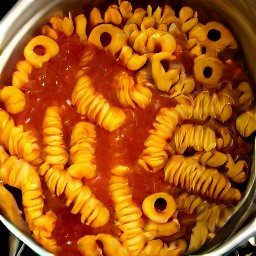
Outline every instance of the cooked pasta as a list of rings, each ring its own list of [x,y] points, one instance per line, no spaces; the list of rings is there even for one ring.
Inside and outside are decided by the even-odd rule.
[[[163,255],[171,255],[176,256],[183,255],[185,252],[187,248],[187,244],[185,240],[183,239],[179,239],[175,241],[170,243],[169,246],[160,239],[156,239],[156,240],[149,241],[146,246],[140,254],[140,256],[149,256],[154,255],[158,256]]]
[[[120,243],[117,238],[116,238],[111,235],[101,233],[103,234],[98,234],[97,236],[93,236],[87,235],[79,239],[77,243],[79,251],[85,256],[91,256],[93,255],[98,256],[102,255],[101,250],[97,244],[97,241],[101,242],[103,246],[103,250],[102,250],[105,255],[113,256],[117,255],[124,256],[129,256],[128,252],[124,249]]]
[[[18,159],[14,156],[7,157],[0,167],[0,179],[3,183],[17,188],[22,191],[22,203],[24,208],[24,212],[26,220],[33,235],[43,246],[49,250],[55,253],[60,249],[56,246],[56,241],[51,237],[51,233],[54,227],[56,220],[56,216],[51,212],[47,212],[44,216],[43,211],[44,204],[43,195],[40,179],[34,167],[25,162],[23,159]]]
[[[149,131],[150,134],[146,140],[144,144],[146,148],[143,151],[138,162],[140,165],[148,171],[156,172],[163,168],[168,158],[167,151],[166,153],[167,147],[167,139],[171,137],[179,121],[180,117],[179,112],[175,109],[162,108],[157,116],[155,121],[153,125],[155,127]]]
[[[59,47],[57,43],[52,39],[49,37],[43,35],[39,35],[39,36],[32,38],[28,44],[26,46],[24,50],[24,55],[27,61],[31,64],[36,68],[40,68],[43,64],[44,63],[48,62],[51,58],[57,55],[59,51]],[[41,46],[44,48],[44,52],[45,51],[43,55],[37,54],[34,50],[37,46]]]
[[[134,71],[139,69],[142,67],[143,67],[147,60],[147,56],[145,55],[140,55],[134,52],[134,51],[130,46],[124,45],[126,46],[123,46],[119,56],[120,59],[124,65],[125,66],[130,70]]]
[[[124,111],[118,107],[112,106],[107,101],[103,96],[103,95],[95,91],[93,87],[91,79],[86,75],[84,75],[78,79],[76,83],[75,87],[72,93],[72,104],[76,106],[78,112],[82,115],[87,115],[90,120],[95,122],[99,125],[106,129],[106,130],[111,131],[118,129],[124,122],[126,117]]]
[[[40,149],[38,143],[37,145],[37,140],[32,131],[28,130],[29,131],[25,131],[22,125],[16,126],[11,116],[4,110],[0,110],[0,143],[8,150],[10,154],[16,156],[21,159],[23,159],[34,165],[40,164],[42,160],[40,153]]]
[[[240,135],[244,137],[248,137],[255,132],[256,128],[255,120],[256,118],[256,109],[255,107],[242,113],[237,117],[236,122],[236,128]]]
[[[65,148],[66,148],[65,145],[63,137],[63,127],[61,118],[60,113],[60,109],[56,106],[51,106],[46,109],[46,110],[43,123],[43,136],[45,156],[45,161],[52,166],[62,169],[64,168],[68,160],[69,155]]]
[[[100,24],[93,29],[88,38],[88,41],[100,48],[109,51],[114,55],[120,51],[121,49],[122,51],[123,46],[127,45],[127,38],[124,32],[119,28],[111,24]],[[111,39],[110,38],[110,42],[105,45],[105,42],[102,42],[101,39],[104,35],[109,35]]]
[[[109,189],[111,197],[115,207],[116,213],[115,215],[117,219],[116,225],[121,229],[123,233],[121,234],[120,239],[125,249],[132,255],[138,255],[143,248],[146,242],[146,238],[143,229],[144,225],[142,217],[142,212],[140,208],[133,202],[132,196],[126,175],[130,172],[129,168],[125,166],[116,166],[112,171],[112,175],[110,179],[109,185]]]
[[[0,81],[0,182],[20,189],[22,193],[22,211],[35,240],[49,251],[59,256],[73,255],[144,256],[158,256],[195,254],[211,240],[229,219],[245,194],[245,188],[250,175],[253,135],[256,130],[254,84],[240,55],[241,48],[231,31],[220,22],[212,21],[211,15],[204,15],[201,10],[188,6],[176,6],[174,10],[169,4],[139,4],[126,1],[114,1],[104,6],[97,0],[91,6],[68,12],[68,17],[62,11],[49,18],[26,44],[10,77]]]
[[[12,79],[12,85],[18,88],[22,88],[23,86],[29,82],[29,75],[32,71],[33,67],[27,60],[21,60],[17,63],[16,67],[17,71],[13,72]]]
[[[145,86],[141,83],[134,81],[133,77],[128,75],[126,72],[122,72],[116,75],[114,79],[114,84],[119,102],[125,107],[131,106],[131,107],[135,108],[136,106],[137,105],[143,109],[147,107],[150,103],[151,101],[152,93],[150,89]]]
[[[66,199],[66,206],[68,207],[72,205],[71,213],[75,214],[80,213],[81,215],[81,222],[96,228],[104,225],[108,222],[109,218],[109,212],[107,208],[98,200],[92,192],[90,188],[84,185],[80,180],[73,178],[65,171],[52,168],[45,163],[40,167],[39,171],[40,175],[44,176],[45,181],[51,192],[57,194],[57,196],[64,194]]]
[[[143,212],[149,219],[157,223],[166,223],[172,216],[176,210],[176,205],[175,201],[172,196],[167,193],[159,193],[153,194],[144,199],[142,206]]]
[[[73,32],[74,30],[74,26],[72,20],[67,17],[62,18],[61,16],[52,16],[49,22],[51,24],[53,29],[57,32],[63,32],[66,36],[70,36]]]
[[[172,56],[171,52],[161,52],[153,55],[152,62],[152,76],[156,85],[159,90],[165,91],[169,91],[171,87],[179,81],[180,71],[180,67],[175,67],[171,68],[166,71],[165,70],[161,62],[161,61],[166,60],[171,60]]]
[[[186,158],[180,155],[173,155],[168,161],[165,166],[164,170],[165,176],[165,180],[173,185],[181,187],[187,190],[195,193],[199,193],[210,198],[222,200],[227,201],[239,201],[241,198],[241,194],[239,190],[235,188],[231,187],[230,182],[226,179],[224,175],[220,173],[215,169],[208,169],[199,164],[193,158],[189,157]]]
[[[185,124],[184,125],[178,126],[176,128],[173,134],[171,145],[172,149],[179,154],[183,154],[187,149],[192,148],[196,150],[197,151],[209,151],[215,148],[216,146],[216,136],[214,131],[208,127],[205,127],[201,125]]]
[[[184,33],[188,33],[192,28],[198,24],[198,16],[197,12],[192,9],[191,7],[185,6],[186,7],[182,7],[179,12],[179,17],[182,24],[181,29]]]
[[[94,126],[87,122],[80,122],[75,125],[72,131],[70,145],[70,165],[68,169],[68,172],[72,177],[82,179],[80,178],[85,178],[90,179],[96,176],[95,153],[96,136],[96,132]]]
[[[10,113],[13,114],[17,114],[23,111],[25,107],[26,101],[25,97],[22,91],[18,88],[14,86],[4,86],[0,92],[0,98],[2,102],[4,102],[6,110]]]
[[[78,35],[81,41],[85,41],[87,38],[86,30],[87,28],[87,20],[85,16],[86,15],[81,14],[75,17],[75,24],[76,24],[75,28],[76,32]]]

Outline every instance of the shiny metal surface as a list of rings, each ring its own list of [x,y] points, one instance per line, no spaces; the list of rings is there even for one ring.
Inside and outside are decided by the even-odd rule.
[[[37,32],[37,28],[53,15],[64,12],[65,14],[74,9],[78,11],[84,9],[86,4],[104,4],[105,0],[92,1],[94,0],[20,0],[2,20],[0,24],[0,68],[1,80],[4,81],[10,76],[18,57],[26,42]],[[182,5],[199,6],[203,6],[219,14],[225,20],[229,23],[243,49],[247,64],[254,80],[256,81],[256,67],[255,63],[256,57],[256,30],[255,26],[256,14],[256,2],[253,0],[225,0],[210,0],[206,1],[198,0],[184,0]],[[256,235],[256,207],[254,203],[256,185],[255,180],[255,158],[253,158],[252,169],[245,196],[238,206],[234,215],[212,242],[203,248],[197,255],[217,256],[222,255],[234,249],[246,241],[251,237]],[[23,241],[36,252],[43,256],[49,256],[50,254],[46,252],[37,244],[32,242],[14,227],[1,217],[0,220]],[[247,220],[248,222],[243,228],[242,226]]]

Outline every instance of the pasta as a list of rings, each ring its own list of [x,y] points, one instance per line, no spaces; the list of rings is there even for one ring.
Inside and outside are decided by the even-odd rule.
[[[11,116],[4,110],[0,110],[0,143],[7,149],[8,149],[10,154],[36,165],[40,164],[42,160],[40,153],[39,145],[37,144],[37,140],[32,131],[24,131],[23,125],[16,126]]]
[[[204,200],[200,197],[195,195],[191,195],[187,193],[185,193],[178,196],[177,200],[177,207],[186,211],[191,214],[197,212],[198,216],[196,220],[196,224],[192,231],[188,252],[192,253],[198,250],[201,246],[205,244],[208,239],[211,239],[211,234],[217,229],[221,228],[225,223],[232,213],[232,209],[227,207],[223,204],[218,205],[213,203],[211,204]]]
[[[18,71],[13,72],[12,79],[12,85],[18,88],[22,88],[23,86],[29,82],[29,75],[32,71],[33,67],[27,60],[22,60],[18,62],[16,66],[17,70]]]
[[[95,2],[84,13],[70,12],[65,16],[64,11],[50,18],[25,45],[22,57],[18,60],[10,78],[1,82],[0,95],[0,183],[21,189],[22,195],[22,211],[35,240],[48,250],[59,256],[73,255],[144,256],[158,256],[194,254],[209,242],[229,219],[245,194],[245,188],[250,175],[253,135],[255,131],[255,100],[252,81],[242,60],[236,57],[240,47],[231,31],[220,22],[212,21],[211,15],[202,16],[201,10],[187,6],[173,8],[166,4],[161,6],[125,1],[115,1],[105,7]]]
[[[215,169],[209,169],[205,168],[199,164],[191,158],[186,158],[180,155],[173,155],[168,161],[164,169],[165,175],[165,180],[172,184],[182,187],[188,191],[192,191],[196,193],[200,193],[205,196],[216,199],[227,201],[237,201],[241,199],[240,191],[235,188],[232,188],[230,182],[220,173]]]
[[[125,114],[122,109],[110,105],[108,102],[101,94],[94,91],[91,80],[88,76],[84,75],[78,79],[72,94],[72,104],[76,106],[78,113],[83,115],[87,115],[91,121],[96,121],[97,124],[103,126],[107,130],[112,131],[120,127],[124,123],[125,119]]]
[[[68,168],[68,172],[72,177],[81,179],[82,178],[86,178],[88,179],[96,177],[95,153],[94,146],[96,142],[96,134],[95,129],[92,124],[85,122],[81,122],[76,124],[72,131],[71,137],[70,158],[70,167]]]
[[[59,47],[57,43],[52,39],[46,36],[40,35],[38,36],[33,38],[26,46],[24,50],[24,55],[27,61],[31,64],[36,68],[40,68],[41,67],[43,63],[47,62],[53,57],[57,55],[59,51]],[[45,49],[45,53],[42,55],[37,54],[34,50],[37,46],[41,46]]]
[[[44,119],[43,126],[43,133],[44,137],[43,138],[45,146],[44,148],[45,154],[45,161],[52,166],[59,167],[57,168],[63,169],[68,160],[68,154],[66,150],[65,151],[65,146],[63,138],[63,128],[61,119],[60,114],[60,109],[56,106],[51,106],[47,108]]]
[[[97,240],[101,242],[103,246],[103,251],[105,255],[114,255],[127,256],[129,255],[126,250],[124,250],[117,238],[114,237],[108,234],[99,234],[96,236],[90,236],[88,235],[83,237],[78,240],[78,247],[80,252],[85,256],[89,256],[93,255],[98,256],[102,255],[101,250],[97,244]]]
[[[34,167],[25,162],[25,161],[14,156],[8,156],[1,147],[0,155],[1,153],[2,163],[0,169],[0,178],[3,183],[21,189],[22,193],[22,201],[24,208],[24,212],[26,220],[33,235],[39,242],[49,250],[56,253],[59,249],[56,244],[56,241],[51,237],[51,233],[54,227],[56,220],[56,215],[52,212],[47,212],[44,216],[43,211],[44,203],[40,179]]]
[[[124,72],[123,72],[119,74],[114,78],[114,85],[116,89],[116,93],[120,103],[125,107],[130,106],[134,108],[137,105],[143,109],[147,107],[150,104],[151,100],[152,94],[149,88],[148,88],[141,83],[139,83],[133,80],[133,78],[126,73]]]
[[[143,229],[144,225],[142,217],[142,212],[140,208],[133,202],[132,197],[126,176],[130,170],[128,167],[122,166],[118,166],[111,170],[113,174],[110,179],[109,189],[111,196],[113,202],[116,210],[117,225],[123,232],[120,237],[120,241],[121,241],[125,249],[132,255],[138,255],[143,248],[146,242],[146,238]]]
[[[183,154],[186,150],[190,148],[194,148],[197,151],[209,151],[215,148],[216,146],[216,136],[214,131],[207,127],[206,127],[199,125],[185,124],[177,128],[176,126],[176,128],[174,133],[172,143],[173,141],[172,149],[179,154]]]
[[[25,107],[25,103],[26,103],[25,97],[21,90],[14,86],[6,86],[1,90],[0,95],[1,101],[3,101],[5,105],[6,110],[10,113],[15,114],[17,114],[23,111]]]
[[[40,168],[39,173],[44,177],[48,187],[52,193],[55,193],[59,196],[64,193],[66,198],[66,207],[72,205],[72,210],[70,211],[74,214],[81,213],[81,222],[94,227],[100,227],[104,225],[108,221],[109,217],[109,213],[107,209],[98,199],[94,196],[89,187],[83,185],[81,181],[73,178],[66,172],[62,170],[51,168],[46,164],[43,164]]]

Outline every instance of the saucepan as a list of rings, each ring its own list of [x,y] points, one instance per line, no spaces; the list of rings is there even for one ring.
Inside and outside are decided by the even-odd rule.
[[[87,5],[97,6],[106,4],[104,0],[33,0],[29,1],[25,0],[20,0],[15,5],[2,20],[0,24],[0,29],[1,33],[0,38],[0,63],[1,83],[7,81],[14,69],[17,61],[26,43],[32,35],[36,35],[38,27],[51,17],[59,13],[67,13],[74,10],[78,13]],[[229,0],[225,1],[219,0],[209,0],[207,1],[193,0],[174,1],[176,5],[204,8],[224,20],[229,25],[242,48],[243,54],[246,60],[246,64],[250,73],[252,81],[256,82],[256,67],[255,63],[256,57],[256,31],[255,27],[256,13],[256,3],[252,0]],[[243,198],[236,207],[232,216],[211,241],[198,251],[195,255],[224,255],[245,243],[250,238],[256,236],[256,206],[255,202],[256,188],[255,165],[255,141],[251,141],[254,148],[254,154],[251,159],[251,166],[250,177],[247,184]],[[20,231],[17,227],[3,216],[0,214],[0,219],[7,228],[22,241],[40,255],[50,255],[29,236]]]

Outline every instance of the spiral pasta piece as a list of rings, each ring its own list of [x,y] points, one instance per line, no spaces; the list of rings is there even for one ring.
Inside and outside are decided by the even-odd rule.
[[[249,110],[251,106],[254,99],[254,95],[251,87],[249,83],[245,82],[241,82],[236,89],[237,90],[241,93],[241,94],[238,101],[238,107],[239,111],[245,111]]]
[[[237,47],[237,43],[232,33],[222,24],[218,22],[212,21],[211,21],[203,25],[199,23],[190,30],[189,35],[189,39],[195,39],[199,41],[197,42],[203,42],[201,41],[208,43],[210,46],[218,51],[222,51],[225,49],[236,49]]]
[[[67,36],[69,36],[73,34],[74,28],[73,21],[67,17],[62,18],[61,16],[52,16],[49,22],[52,26],[55,31],[58,32],[62,32]]]
[[[125,166],[118,166],[112,169],[112,175],[110,179],[109,186],[110,195],[115,207],[116,213],[117,222],[116,224],[123,232],[120,237],[121,242],[130,255],[138,255],[145,245],[146,239],[143,229],[144,226],[141,209],[133,202],[128,180],[125,176],[130,172],[129,168]]]
[[[38,165],[42,162],[39,145],[37,144],[37,140],[32,131],[28,130],[29,131],[25,131],[22,125],[15,126],[14,122],[11,116],[5,111],[0,109],[0,143],[8,150],[11,155],[16,155],[19,159],[23,159],[28,162],[34,165]]]
[[[189,247],[188,249],[189,253],[193,253],[202,247],[206,242],[211,233],[213,233],[217,227],[221,228],[231,215],[231,211],[224,205],[217,205],[213,203],[211,204],[204,200],[200,197],[196,195],[191,195],[187,193],[182,193],[184,194],[179,195],[177,199],[176,198],[177,206],[179,209],[187,211],[191,214],[191,213],[196,212],[197,214],[196,224],[194,228],[192,229],[192,233],[190,239]]]
[[[135,103],[141,108],[143,109],[149,105],[151,101],[152,93],[150,89],[140,83],[138,83],[134,81],[132,76],[128,75],[126,72],[122,72],[115,76],[114,81],[114,85],[116,89],[116,93],[120,103],[125,107],[130,106],[134,108],[135,108]]]
[[[105,129],[109,131],[113,131],[117,129],[125,122],[126,116],[123,110],[115,106],[111,106],[107,100],[99,92],[95,92],[90,77],[86,75],[82,75],[77,81],[72,93],[72,104],[76,106],[77,112],[83,115],[87,115],[90,120],[95,122],[101,126]]]
[[[6,110],[10,113],[13,114],[17,114],[23,111],[25,108],[26,101],[24,93],[18,88],[14,86],[4,86],[0,92],[0,98],[2,102],[4,102]]]
[[[217,228],[221,228],[228,220],[232,214],[233,208],[229,208],[224,204],[220,204],[210,203],[206,200],[203,200],[200,196],[187,193],[182,193],[176,198],[177,208],[180,210],[184,210],[190,214],[195,213],[197,214],[197,218],[196,221],[205,223],[206,227],[207,227],[208,231],[213,233]]]
[[[256,117],[256,109],[255,107],[251,109],[242,113],[237,117],[236,122],[236,129],[242,137],[248,137],[255,132],[256,128],[256,121],[255,123]]]
[[[169,246],[161,240],[159,239],[154,239],[156,240],[149,241],[143,250],[139,255],[142,256],[149,256],[153,255],[157,256],[168,255],[179,256],[184,255],[185,252],[187,248],[187,242],[183,239],[179,239],[175,241],[170,243]]]
[[[72,177],[80,179],[85,178],[90,179],[96,176],[95,153],[96,136],[96,132],[94,126],[87,122],[78,122],[74,127],[72,131],[70,145],[70,167],[68,168],[68,172]]]
[[[76,33],[79,37],[81,41],[85,41],[87,38],[86,30],[87,28],[87,20],[85,16],[86,15],[81,14],[75,17],[75,26],[76,24],[75,29]]]
[[[52,212],[47,212],[44,216],[43,211],[44,204],[43,195],[40,179],[34,167],[27,163],[23,159],[19,159],[15,156],[10,156],[3,162],[0,168],[0,180],[5,184],[21,189],[22,193],[22,203],[24,208],[24,212],[26,220],[33,235],[37,240],[40,243],[46,248],[52,252],[57,252],[59,249],[56,244],[56,241],[51,237],[51,233],[55,225],[56,219],[56,215]]]
[[[152,60],[152,76],[156,85],[159,90],[165,91],[169,91],[171,87],[179,81],[180,71],[180,67],[169,68],[166,72],[165,70],[161,62],[161,61],[166,60],[170,60],[172,56],[172,54],[168,52],[161,52],[153,55]]]
[[[148,223],[146,225],[144,229],[146,236],[150,238],[148,240],[154,239],[158,237],[169,236],[170,236],[176,233],[180,230],[180,224],[177,218],[172,220],[165,223],[156,223],[151,221]]]
[[[177,126],[173,134],[171,145],[172,149],[178,153],[179,154],[183,154],[186,150],[190,148],[194,148],[197,151],[209,151],[215,148],[216,146],[216,136],[214,131],[208,127],[202,126],[203,125],[183,124],[185,125]]]
[[[231,133],[230,128],[220,123],[213,120],[209,120],[211,121],[208,121],[207,126],[208,126],[213,130],[215,131],[217,138],[217,145],[216,143],[217,149],[219,149],[220,151],[220,149],[228,147],[233,146],[234,142],[233,135],[232,137]]]
[[[229,153],[228,155],[227,153],[227,161],[225,165],[226,173],[229,178],[235,182],[240,183],[242,183],[246,181],[248,177],[248,165],[246,161],[244,160],[239,160],[235,162]]]
[[[97,241],[101,242],[102,246],[103,246],[103,250],[102,250],[105,255],[112,256],[120,255],[121,256],[129,256],[128,252],[124,249],[118,239],[109,234],[105,234],[101,233],[96,236],[90,235],[83,236],[83,237],[79,239],[77,243],[79,251],[81,252],[83,256],[90,256],[95,255],[93,256],[98,256],[102,255],[102,254],[101,250],[97,244]]]
[[[68,207],[72,205],[71,213],[75,214],[80,213],[81,215],[81,222],[94,228],[101,227],[107,223],[109,219],[109,213],[108,209],[104,206],[102,202],[98,200],[92,192],[90,188],[84,185],[80,180],[73,178],[69,173],[65,171],[52,168],[46,163],[40,166],[39,172],[41,176],[44,176],[44,179],[48,187],[52,193],[56,193],[57,196],[64,194],[66,199],[66,206]]]
[[[166,153],[167,147],[167,139],[172,137],[172,135],[180,119],[180,115],[178,111],[174,108],[161,108],[158,115],[157,115],[154,123],[153,124],[154,129],[150,129],[148,137],[144,143],[145,148],[142,153],[138,162],[145,170],[149,171],[156,172],[163,168],[168,158],[167,151]]]
[[[157,223],[166,223],[172,216],[176,210],[176,205],[175,201],[171,195],[167,193],[161,192],[162,193],[159,192],[151,195],[144,199],[142,206],[143,213],[151,220]]]
[[[116,25],[120,25],[122,21],[122,16],[119,10],[119,7],[117,5],[113,4],[114,5],[110,5],[107,9],[104,14],[104,22],[106,23],[110,23]]]
[[[140,55],[134,52],[133,48],[130,48],[132,47],[125,45],[127,46],[123,46],[121,51],[119,57],[125,67],[126,67],[130,70],[135,71],[141,68],[147,61],[147,56],[145,55]]]
[[[227,162],[227,158],[226,154],[223,153],[216,150],[211,150],[206,152],[204,151],[196,155],[196,157],[202,165],[210,167],[214,167],[215,168],[219,167],[223,165]]]
[[[197,120],[201,120],[204,121],[209,117],[211,117],[221,121],[224,122],[230,119],[232,115],[232,110],[233,100],[220,92],[216,94],[217,93],[210,94],[209,91],[203,91],[198,94],[197,94],[193,100],[193,107],[194,109],[193,114],[193,118]]]
[[[207,88],[216,88],[216,84],[219,82],[222,77],[223,73],[223,63],[218,58],[214,57],[201,55],[194,60],[194,67],[193,67],[195,79],[200,83],[201,83]]]
[[[27,61],[31,64],[36,68],[40,68],[41,66],[59,53],[59,46],[54,40],[49,37],[42,35],[38,35],[40,36],[33,37],[25,47],[24,50],[24,55]],[[40,46],[44,48],[44,53],[43,55],[37,54],[34,50],[34,49],[39,46]]]
[[[182,26],[181,24],[181,29],[184,33],[188,33],[192,28],[198,24],[198,17],[197,12],[192,9],[191,7],[185,6],[181,8],[179,12],[179,16]]]
[[[45,161],[49,164],[56,167],[57,169],[57,166],[62,169],[63,169],[66,164],[68,160],[68,153],[66,150],[66,148],[63,137],[63,127],[59,107],[55,106],[51,106],[46,109],[46,110],[43,122],[43,141],[45,145],[44,149],[45,153]]]
[[[43,25],[41,29],[41,31],[42,35],[46,36],[53,39],[53,40],[57,41],[58,37],[58,33],[49,25]]]
[[[17,63],[16,67],[17,71],[13,72],[12,79],[12,85],[18,88],[22,88],[23,86],[29,82],[29,76],[32,71],[33,67],[27,60],[21,60]]]
[[[217,199],[225,201],[233,201],[235,202],[241,200],[241,194],[239,190],[235,188],[232,188],[230,182],[225,178],[223,174],[219,173],[216,169],[208,169],[201,165],[194,159],[190,157],[186,158],[180,155],[171,155],[173,156],[169,159],[164,168],[165,178],[166,181],[177,186],[185,189],[194,193],[199,193],[209,198]]]
[[[121,1],[119,4],[119,9],[122,16],[123,20],[127,20],[128,19],[133,15],[132,10],[132,6],[130,2],[128,1]]]
[[[104,49],[105,51],[109,51],[114,55],[120,51],[122,50],[123,46],[127,45],[127,38],[124,32],[119,28],[111,24],[101,24],[97,26],[91,31],[91,32],[88,38],[89,43],[90,42],[101,49]],[[103,36],[110,37],[110,42],[107,41],[109,40],[104,41],[104,40]]]

